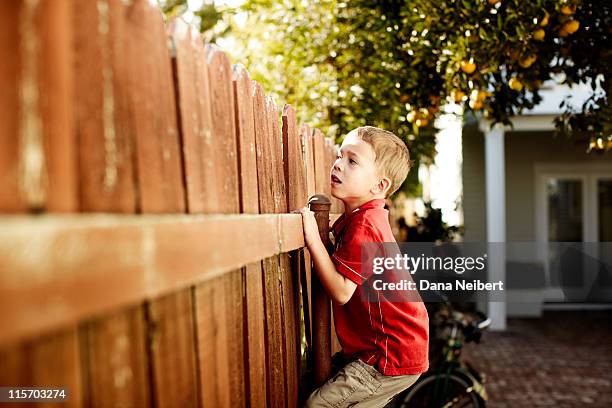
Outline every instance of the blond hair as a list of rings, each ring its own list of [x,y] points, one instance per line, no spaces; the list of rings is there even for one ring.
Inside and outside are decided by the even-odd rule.
[[[372,126],[363,126],[356,129],[355,130],[360,138],[371,145],[375,152],[375,164],[378,171],[383,177],[388,177],[391,181],[391,186],[384,198],[387,198],[399,189],[409,173],[412,164],[407,146],[400,138],[391,132]]]

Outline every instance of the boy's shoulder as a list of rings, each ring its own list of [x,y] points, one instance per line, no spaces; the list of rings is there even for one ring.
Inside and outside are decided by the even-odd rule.
[[[344,223],[340,222],[339,228],[334,228],[334,237],[342,236],[352,240],[374,242],[386,242],[393,238],[388,217],[388,211],[383,208],[369,208],[355,214]]]

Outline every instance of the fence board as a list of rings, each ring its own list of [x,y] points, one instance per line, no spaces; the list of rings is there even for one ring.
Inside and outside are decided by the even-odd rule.
[[[260,406],[264,406],[267,399],[266,374],[265,320],[264,305],[263,272],[261,261],[247,265],[245,268],[245,283],[246,297],[245,299],[247,311],[247,357],[246,361],[248,374],[247,385],[247,393],[251,406],[255,407]]]
[[[299,289],[299,283],[302,266],[300,262],[304,259],[298,250],[290,254],[292,258],[290,261],[285,258],[285,262],[291,263],[285,265],[286,274],[284,275],[283,286],[285,298],[285,312],[286,332],[293,334],[288,339],[286,346],[289,358],[288,359],[288,396],[290,404],[296,404],[298,400],[299,381],[301,370],[300,366],[301,358],[301,330],[300,317],[301,301]],[[287,191],[287,207],[289,211],[299,208],[306,205],[307,200],[305,163],[297,128],[295,112],[291,106],[286,105],[283,110],[282,121],[283,145],[283,158]],[[308,289],[304,286],[303,290]]]
[[[181,130],[188,213],[200,213],[206,210],[206,204],[205,191],[215,191],[215,176],[211,172],[213,168],[214,153],[210,148],[212,141],[212,118],[208,70],[204,48],[200,35],[177,18],[172,24],[171,31],[176,54],[175,61],[175,83],[178,105],[179,126]],[[208,208],[210,212],[215,208]]]
[[[155,388],[155,406],[162,407],[170,407],[174,406],[189,407],[198,406],[196,358],[195,349],[194,315],[192,293],[191,289],[185,289],[151,301],[148,305],[147,324],[148,328],[150,353],[153,366],[153,384]]]
[[[228,273],[211,282],[207,282],[196,286],[196,311],[201,395],[203,406],[245,406],[244,340],[242,324],[235,323],[244,321],[243,303],[243,272],[239,269]],[[211,190],[205,190],[205,212],[236,213],[240,211],[234,91],[232,80],[232,70],[226,55],[208,45],[205,50],[210,90],[212,135],[210,142],[206,176],[215,179]],[[224,310],[213,328],[207,327],[211,320],[203,319],[201,315],[208,316],[211,311],[220,308]],[[224,361],[217,361],[218,365],[209,364],[210,352],[216,355],[225,354]],[[213,289],[219,298],[204,296]],[[220,370],[220,364],[228,366]],[[214,377],[214,384],[208,384]]]
[[[146,47],[144,40],[136,36],[129,18],[145,7],[140,1],[129,6],[116,0],[95,2],[73,2],[75,31],[75,66],[76,114],[80,161],[81,208],[85,211],[134,212],[139,208],[138,164],[136,140],[142,133],[138,126],[135,93],[143,90],[135,80],[134,63],[130,57],[138,41]],[[82,326],[81,335],[85,340],[81,344],[87,357],[86,368],[88,381],[86,398],[92,406],[123,405],[145,405],[151,403],[144,308],[139,306]]]
[[[284,355],[285,400],[285,404],[294,405],[297,400],[297,372],[295,343],[296,330],[295,324],[293,303],[294,297],[291,272],[289,269],[290,265],[289,253],[281,253],[278,257],[279,286],[277,295],[280,299],[280,318]],[[269,126],[271,132],[273,151],[274,155],[271,159],[273,165],[274,173],[272,180],[274,187],[274,200],[275,206],[274,213],[286,213],[288,203],[283,155],[283,137],[279,123],[279,114],[274,98],[267,96],[267,107]]]
[[[286,351],[284,346],[281,289],[281,274],[278,255],[262,261],[264,285],[266,336],[266,379],[268,402],[270,406],[284,406],[286,402],[286,393],[284,377],[286,375],[285,366]],[[264,94],[262,86],[253,81],[253,95],[258,181],[260,213],[275,213],[280,205],[280,197],[278,197],[278,175],[277,170],[273,162],[277,153],[274,143],[274,132],[270,118],[270,103]]]
[[[240,183],[240,208],[242,213],[259,213],[257,174],[257,162],[255,150],[255,127],[253,109],[253,101],[251,93],[251,81],[247,71],[243,66],[237,65],[233,67],[233,77],[234,93],[236,112],[236,122]]]
[[[206,176],[216,178],[217,185],[213,191],[207,191],[207,212],[214,213],[238,213],[240,208],[239,201],[238,173],[234,105],[234,95],[232,81],[232,68],[226,55],[209,45],[206,49],[210,89],[210,96],[212,112],[212,135],[213,141],[210,147],[212,163],[211,173]]]
[[[42,1],[38,3],[26,2],[1,2],[0,7],[0,77],[0,152],[0,212],[21,212],[44,209],[56,212],[73,211],[77,208],[75,143],[71,117],[72,84],[70,7],[67,2]],[[19,344],[5,345],[0,350],[0,384],[7,386],[67,387],[71,398],[66,406],[82,406],[82,396],[80,384],[81,373],[76,329],[71,329]],[[0,268],[4,274],[11,270]],[[54,404],[38,404],[43,407]]]
[[[137,155],[139,167],[140,207],[143,213],[169,212],[178,213],[185,211],[185,192],[183,188],[183,170],[178,130],[174,82],[171,72],[171,59],[166,45],[168,41],[159,10],[141,2],[130,15],[130,19],[138,19],[138,24],[131,24],[136,40],[144,36],[143,30],[151,30],[146,40],[135,41],[133,45],[140,45],[131,55],[136,59],[132,73],[134,80],[138,85],[133,98],[137,119]],[[198,406],[198,400],[193,300],[191,288],[181,288],[177,292],[150,301],[146,306],[148,341],[148,354],[151,359],[155,405],[161,407],[184,406]],[[155,67],[149,68],[150,78],[141,74],[150,63]],[[157,106],[158,112],[152,112]]]
[[[91,407],[126,406],[147,406],[151,404],[147,354],[146,349],[146,328],[141,305],[127,310],[122,310],[112,315],[86,323],[87,328],[82,331],[84,350],[86,357],[85,364],[88,368],[87,399]]]
[[[203,406],[226,407],[230,406],[229,372],[232,368],[229,361],[227,325],[225,321],[226,315],[225,290],[223,277],[219,277],[197,287],[196,293],[198,344],[198,363],[201,373],[201,379],[200,383]]]
[[[127,62],[132,89],[130,94],[131,112],[134,119],[134,133],[136,149],[138,182],[140,209],[145,213],[184,212],[184,198],[175,102],[170,57],[163,22],[159,9],[150,6],[147,1],[139,0],[127,6],[126,15],[128,31],[128,55]]]
[[[314,162],[313,139],[313,130],[306,124],[300,125],[300,140],[305,164],[306,180],[307,199],[311,197],[315,194],[315,171]],[[311,259],[308,251],[304,251],[304,272],[301,278],[302,289],[306,291],[305,298],[306,296],[308,307],[308,315],[309,319],[304,323],[308,325],[307,332],[308,334],[307,339],[308,345],[312,344],[312,314],[311,271]]]
[[[79,357],[78,337],[76,328],[54,333],[31,341],[0,347],[0,382],[1,386],[24,387],[65,388],[69,394],[69,398],[63,406],[72,407],[79,407],[83,405],[81,386],[81,373]],[[37,407],[50,407],[57,406],[57,403],[36,403]]]
[[[130,112],[130,95],[132,88],[128,73],[126,41],[128,35],[124,15],[126,11],[124,5],[117,0],[103,0],[96,2],[73,1],[74,50],[76,130],[78,137],[80,204],[81,210],[132,213],[136,207],[136,194],[134,182],[135,165],[132,156],[134,121]]]
[[[300,128],[300,137],[305,164],[306,172],[306,182],[307,198],[311,198],[315,194],[315,178],[314,157],[312,135],[313,135],[312,130],[307,124],[302,124]]]
[[[0,211],[20,212],[26,210],[73,211],[77,208],[76,159],[72,115],[72,99],[71,32],[69,3],[46,0],[39,2],[4,2],[0,7],[0,56],[1,62],[0,74],[0,143],[3,147],[0,153]]]
[[[245,380],[246,393],[249,397],[249,404],[254,407],[265,406],[267,397],[265,368],[266,356],[265,344],[264,303],[262,263],[259,261],[248,265],[243,270],[243,277],[245,281],[245,317],[246,321],[245,346],[245,369],[247,373]],[[259,213],[259,198],[257,172],[257,159],[255,145],[255,122],[253,106],[252,84],[247,71],[241,66],[233,66],[233,77],[236,117],[236,124],[240,181],[240,207],[242,213]]]
[[[287,187],[287,204],[288,212],[307,205],[307,192],[306,171],[300,136],[298,132],[295,111],[291,106],[285,105],[282,116],[283,122],[283,155],[285,167],[285,176]]]
[[[319,129],[313,129],[313,136],[312,140],[313,144],[314,171],[315,185],[316,194],[325,194],[328,178],[326,166],[325,149],[325,143],[323,135]]]

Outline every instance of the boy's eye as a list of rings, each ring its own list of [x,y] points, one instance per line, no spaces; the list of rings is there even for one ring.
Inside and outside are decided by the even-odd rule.
[[[350,159],[350,163],[353,164],[357,164],[356,161],[355,161],[352,159]]]

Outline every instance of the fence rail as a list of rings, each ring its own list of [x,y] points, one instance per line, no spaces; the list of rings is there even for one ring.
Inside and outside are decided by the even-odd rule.
[[[311,343],[310,260],[304,249],[300,215],[288,214],[317,192],[330,196],[329,172],[337,147],[318,130],[298,122],[292,106],[279,107],[241,65],[231,65],[225,53],[201,43],[199,35],[178,21],[165,27],[160,11],[145,1],[20,0],[0,2],[0,145],[0,311],[0,386],[63,386],[70,390],[69,406],[296,406],[300,392],[302,336]],[[331,213],[342,213],[341,203],[333,198]]]

